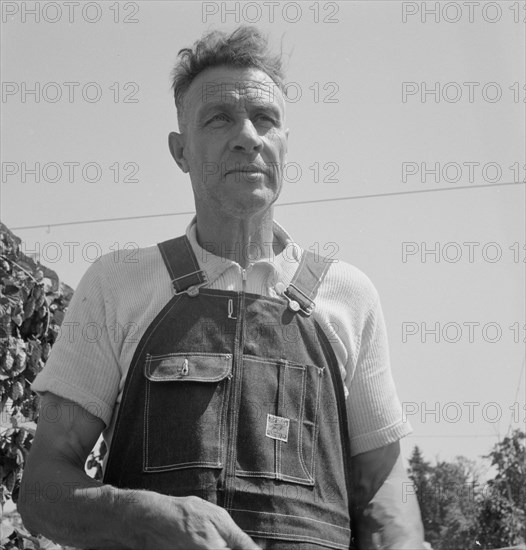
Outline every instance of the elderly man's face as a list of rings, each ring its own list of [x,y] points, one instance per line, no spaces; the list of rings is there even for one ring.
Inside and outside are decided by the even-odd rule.
[[[205,70],[194,80],[186,96],[182,132],[175,138],[171,137],[172,153],[182,169],[190,174],[198,211],[209,210],[240,218],[265,210],[278,198],[282,184],[282,167],[285,160],[288,132],[284,125],[285,106],[284,99],[279,89],[268,75],[258,69],[220,66]]]

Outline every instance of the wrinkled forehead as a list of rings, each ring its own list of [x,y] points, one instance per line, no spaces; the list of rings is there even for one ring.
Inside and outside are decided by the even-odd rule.
[[[273,80],[265,73],[257,69],[237,69],[225,67],[204,70],[192,83],[185,98],[185,110],[192,118],[209,106],[228,105],[243,109],[252,106],[270,106],[279,110],[284,116],[285,108],[285,102],[282,92]]]

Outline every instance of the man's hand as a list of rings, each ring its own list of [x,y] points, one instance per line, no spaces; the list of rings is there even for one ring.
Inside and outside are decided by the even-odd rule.
[[[43,413],[40,417],[35,438],[24,473],[18,503],[19,510],[26,527],[64,545],[103,549],[185,549],[220,549],[259,550],[258,546],[235,523],[225,509],[196,497],[172,497],[149,491],[120,489],[95,481],[84,472],[84,463],[104,427],[103,422],[78,405],[47,392],[42,399],[42,411],[51,410],[60,412],[51,419]]]
[[[196,496],[184,497],[170,497],[154,493],[140,492],[148,496],[144,503],[145,507],[150,504],[143,541],[143,548],[155,548],[160,550],[215,549],[261,550],[259,546],[237,526],[226,510]]]

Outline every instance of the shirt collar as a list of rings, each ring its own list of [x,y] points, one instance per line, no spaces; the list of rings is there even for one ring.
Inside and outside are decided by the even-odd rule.
[[[271,249],[271,256],[255,261],[253,265],[257,265],[266,264],[275,275],[275,283],[278,279],[287,285],[290,283],[299,263],[303,252],[300,246],[296,244],[286,230],[277,222],[273,220],[273,233],[276,240],[283,246],[283,250],[277,256]],[[205,271],[207,278],[209,284],[216,280],[224,271],[235,266],[240,269],[239,264],[234,261],[211,253],[200,246],[197,240],[197,219],[195,215],[186,230],[186,235],[191,245],[201,270]]]

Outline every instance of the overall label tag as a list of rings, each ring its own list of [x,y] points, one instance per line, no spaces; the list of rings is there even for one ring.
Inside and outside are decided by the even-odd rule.
[[[286,442],[288,441],[288,433],[289,431],[290,419],[270,414],[267,414],[266,432],[266,436],[270,438],[280,440]]]

